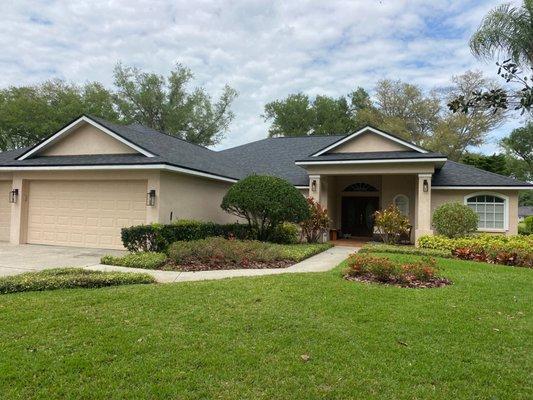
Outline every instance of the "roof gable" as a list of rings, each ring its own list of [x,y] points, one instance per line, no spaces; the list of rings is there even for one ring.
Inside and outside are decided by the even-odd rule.
[[[313,157],[322,155],[326,153],[347,153],[387,151],[413,151],[421,153],[427,153],[428,151],[414,144],[388,133],[372,127],[367,126],[354,133],[346,136],[334,143],[320,150],[312,155]]]
[[[140,154],[147,157],[154,157],[152,153],[127,139],[93,119],[83,115],[67,125],[54,134],[29,149],[17,158],[19,160],[24,160],[30,157],[38,155],[43,156],[89,155],[104,154]]]

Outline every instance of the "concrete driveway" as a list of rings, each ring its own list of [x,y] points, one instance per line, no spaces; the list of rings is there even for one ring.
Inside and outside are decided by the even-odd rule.
[[[98,264],[102,255],[107,254],[113,254],[117,255],[126,253],[117,250],[95,249],[69,247],[37,245],[13,245],[6,243],[0,242],[0,276],[5,276],[19,274],[21,273],[59,267],[83,267]]]

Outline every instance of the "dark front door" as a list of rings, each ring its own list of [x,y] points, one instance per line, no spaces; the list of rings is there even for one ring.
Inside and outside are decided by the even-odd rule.
[[[365,236],[372,235],[373,231],[373,213],[379,208],[378,197],[343,197],[341,213],[342,231],[343,234],[350,234],[353,236]]]

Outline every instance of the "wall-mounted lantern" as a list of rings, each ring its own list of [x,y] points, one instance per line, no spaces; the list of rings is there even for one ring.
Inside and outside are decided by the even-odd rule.
[[[314,192],[315,192],[317,188],[317,184],[316,180],[312,180],[311,186],[311,190]]]
[[[151,189],[147,194],[146,201],[146,205],[151,207],[155,206],[156,200],[156,191],[155,189]]]
[[[423,184],[423,192],[428,192],[429,188],[428,180],[426,179],[424,179]]]
[[[18,189],[13,189],[10,193],[9,198],[9,202],[12,203],[17,203],[18,197],[18,193],[19,193]]]

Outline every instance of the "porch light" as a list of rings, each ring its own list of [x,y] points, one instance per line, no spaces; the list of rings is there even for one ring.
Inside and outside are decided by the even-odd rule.
[[[423,184],[423,192],[428,192],[429,188],[428,180],[426,179],[424,179]]]
[[[13,189],[10,193],[9,198],[9,202],[12,203],[17,203],[18,195],[18,189]]]
[[[315,190],[316,192],[317,184],[316,180],[312,180],[311,186],[311,190],[314,192]]]
[[[151,189],[147,194],[146,201],[146,205],[151,207],[155,206],[156,198],[156,191],[155,189]]]

